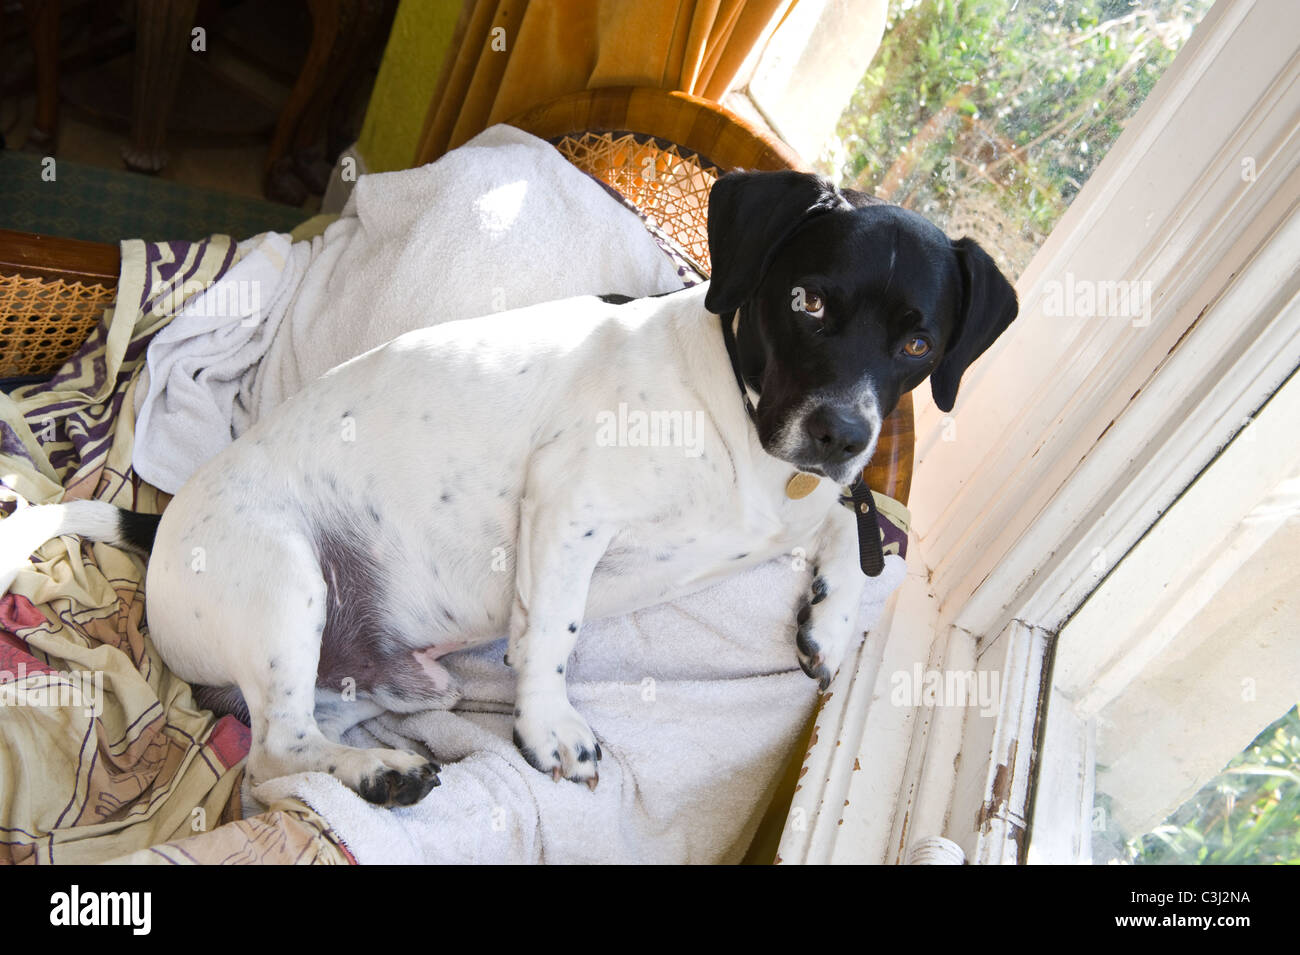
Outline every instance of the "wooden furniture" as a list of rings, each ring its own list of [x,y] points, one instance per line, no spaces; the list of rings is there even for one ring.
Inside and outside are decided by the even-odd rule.
[[[682,93],[646,88],[619,87],[577,92],[531,109],[508,122],[553,143],[571,162],[617,189],[663,228],[708,273],[709,263],[706,223],[708,193],[716,177],[733,169],[774,170],[806,168],[800,158],[784,144],[751,128],[733,113],[716,104]]]
[[[115,300],[120,258],[118,246],[0,230],[0,378],[50,375],[77,350]]]
[[[269,199],[300,206],[310,193],[324,193],[332,169],[332,158],[339,150],[330,131],[331,115],[350,90],[363,82],[362,75],[372,54],[383,47],[394,13],[387,0],[306,0],[312,23],[312,36],[307,55],[288,98],[280,112],[264,164],[264,193]]]
[[[167,153],[165,149],[166,125],[179,85],[185,58],[190,49],[191,33],[198,10],[198,0],[160,0],[153,3],[139,3],[136,7],[137,38],[135,55],[130,137],[121,152],[125,164],[132,170],[155,174],[167,164]]]
[[[31,39],[36,76],[36,103],[32,126],[27,138],[30,148],[51,152],[56,145],[58,124],[59,29],[61,6],[59,0],[21,0]]]
[[[250,111],[247,97],[216,118],[212,117],[210,93],[195,110],[203,116],[179,127],[175,105],[186,71],[202,60],[206,47],[196,52],[194,27],[212,16],[216,6],[211,0],[150,0],[129,6],[132,26],[129,92],[117,84],[117,72],[69,77],[62,94],[102,121],[126,124],[129,138],[120,150],[125,164],[130,170],[153,174],[164,169],[168,160],[166,145],[169,130],[190,135],[243,137],[260,133],[262,106]],[[272,199],[300,206],[310,192],[323,193],[331,167],[325,156],[338,151],[329,147],[331,119],[350,90],[364,84],[363,74],[372,53],[382,47],[396,0],[304,0],[312,21],[311,45],[292,89],[277,118],[264,165],[265,192]],[[60,97],[60,0],[21,0],[31,39],[35,72],[36,108],[27,148],[53,155],[57,144]],[[115,17],[113,9],[91,9],[90,16]],[[122,102],[129,106],[120,116]]]

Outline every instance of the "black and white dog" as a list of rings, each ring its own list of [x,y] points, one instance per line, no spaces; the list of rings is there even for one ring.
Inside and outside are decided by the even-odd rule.
[[[542,772],[595,786],[601,749],[589,726],[568,701],[564,671],[584,619],[628,612],[694,591],[743,568],[803,546],[816,569],[793,648],[804,671],[826,685],[850,642],[862,583],[855,515],[837,502],[873,454],[882,421],[903,394],[929,377],[937,406],[951,410],[963,372],[1017,316],[1015,291],[987,254],[971,239],[952,240],[919,215],[845,191],[812,174],[736,173],[718,180],[710,200],[711,284],[649,299],[575,298],[416,331],[337,367],[264,419],[194,474],[158,519],[94,502],[27,508],[0,524],[0,584],[6,585],[36,545],[63,532],[149,551],[146,612],[152,638],[167,664],[188,682],[241,690],[255,731],[247,769],[253,782],[310,769],[330,772],[374,804],[411,805],[437,784],[437,767],[410,752],[347,747],[337,740],[346,727],[384,710],[406,712],[451,705],[457,690],[437,657],[509,634],[508,662],[517,670],[515,740],[528,761]],[[611,416],[639,413],[668,423],[653,441],[622,427],[601,436]]]

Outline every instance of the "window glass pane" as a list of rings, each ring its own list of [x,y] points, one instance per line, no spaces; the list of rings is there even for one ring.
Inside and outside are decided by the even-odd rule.
[[[1293,708],[1267,728],[1219,774],[1152,831],[1130,838],[1113,824],[1099,829],[1093,841],[1093,861],[1144,864],[1300,864],[1300,710]],[[1095,804],[1102,809],[1098,819],[1114,818],[1105,810],[1109,800],[1103,792]]]
[[[952,235],[971,235],[991,250],[1010,274],[1019,275],[1210,7],[1213,0],[890,0],[887,26],[880,48],[843,114],[831,145],[818,160],[819,169],[841,184],[866,191],[924,214]]]
[[[1095,716],[1095,786],[1090,843],[1093,863],[1180,864],[1259,864],[1300,863],[1300,717],[1295,706],[1300,687],[1300,658],[1295,637],[1300,633],[1300,475],[1284,480],[1246,515],[1214,562],[1197,575],[1194,591],[1178,591],[1178,604],[1190,612],[1151,617],[1153,631],[1164,635],[1159,649],[1136,671],[1117,660],[1111,674],[1127,674]],[[1152,563],[1145,569],[1153,582],[1174,579],[1173,568]],[[1266,467],[1267,446],[1251,450]],[[1086,633],[1071,633],[1062,639],[1081,639]],[[1235,569],[1221,577],[1220,570],[1235,564]]]

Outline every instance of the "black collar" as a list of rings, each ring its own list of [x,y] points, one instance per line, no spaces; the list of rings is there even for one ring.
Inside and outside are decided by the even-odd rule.
[[[738,344],[733,327],[737,313],[733,312],[720,316],[723,338],[735,378],[743,400],[745,409],[750,419],[757,427],[756,412],[748,393],[748,389],[741,370]]]
[[[879,576],[883,572],[884,558],[881,542],[878,514],[872,493],[860,474],[849,488],[849,495],[840,497],[840,503],[852,509],[856,516],[861,570],[869,577]],[[740,364],[738,344],[733,326],[736,315],[734,311],[720,316],[722,333],[727,352],[748,416],[757,428],[756,411],[750,398]]]

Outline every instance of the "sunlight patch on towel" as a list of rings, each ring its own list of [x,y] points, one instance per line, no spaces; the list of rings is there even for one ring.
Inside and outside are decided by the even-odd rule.
[[[524,198],[528,190],[528,182],[524,179],[493,188],[474,201],[474,208],[484,229],[489,232],[503,232],[511,227],[522,209]]]

